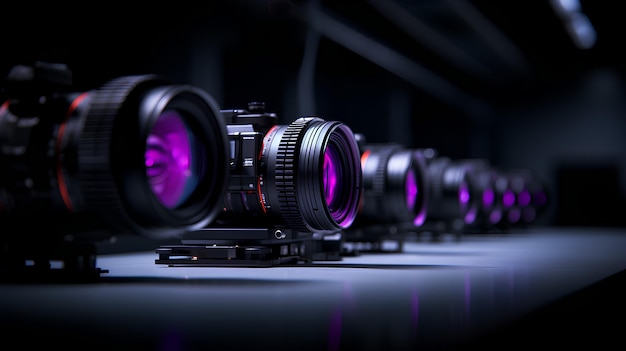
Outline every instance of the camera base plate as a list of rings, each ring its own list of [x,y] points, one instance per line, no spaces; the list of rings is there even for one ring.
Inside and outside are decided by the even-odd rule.
[[[302,241],[283,244],[263,245],[168,245],[157,248],[156,253],[160,256],[155,260],[155,264],[165,264],[171,267],[196,266],[265,267],[306,264],[315,261],[338,261],[342,259],[339,249],[339,243],[334,244],[329,242]],[[329,244],[333,246],[332,250],[328,249]],[[321,245],[325,246],[323,250],[319,249]]]

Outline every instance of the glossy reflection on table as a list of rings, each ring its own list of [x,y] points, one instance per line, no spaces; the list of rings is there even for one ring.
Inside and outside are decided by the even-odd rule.
[[[320,261],[307,265],[260,268],[228,267],[171,267],[155,264],[156,253],[149,251],[99,255],[98,266],[109,271],[97,282],[68,284],[4,283],[0,285],[0,315],[5,338],[28,345],[43,338],[51,345],[81,348],[88,344],[113,347],[130,346],[154,350],[225,349],[322,350],[419,350],[461,347],[475,338],[486,337],[524,316],[622,271],[626,266],[626,228],[558,228],[546,227],[495,234],[477,234],[434,238],[412,237],[401,253],[366,253],[336,261]],[[27,331],[29,338],[13,338],[19,331]]]

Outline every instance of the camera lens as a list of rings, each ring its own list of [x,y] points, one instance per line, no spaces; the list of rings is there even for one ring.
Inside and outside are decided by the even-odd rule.
[[[544,186],[539,180],[534,173],[526,169],[515,169],[508,172],[511,182],[511,186],[516,194],[517,198],[516,206],[519,210],[520,214],[520,218],[517,220],[523,225],[530,224],[536,221],[538,214],[542,212],[545,207],[547,199]]]
[[[496,193],[495,184],[497,174],[496,170],[492,167],[486,159],[462,159],[457,161],[466,164],[471,168],[470,179],[473,183],[472,187],[475,189],[479,204],[476,215],[476,221],[472,227],[480,229],[492,229],[494,225],[501,220],[502,214],[501,205]]]
[[[20,83],[24,88],[6,102],[0,112],[0,146],[0,164],[4,172],[0,177],[0,189],[4,195],[0,209],[0,222],[12,223],[22,227],[38,226],[31,220],[36,217],[55,233],[78,235],[85,234],[88,239],[97,239],[94,232],[110,234],[138,234],[152,238],[171,238],[192,229],[206,226],[217,214],[226,189],[228,144],[226,130],[217,105],[207,93],[193,86],[171,84],[157,76],[142,75],[116,78],[94,90],[83,92],[67,92],[68,87],[35,80]],[[58,75],[46,73],[66,66],[35,66],[32,74],[36,79],[38,73],[45,77]]]
[[[139,231],[150,237],[167,237],[180,234],[191,228],[202,227],[209,223],[216,215],[225,191],[227,173],[227,134],[217,106],[210,96],[200,89],[190,86],[165,84],[153,76],[135,76],[116,79],[94,92],[86,117],[78,148],[79,162],[82,167],[79,177],[83,197],[88,208],[108,208],[104,218],[114,223],[129,215],[131,220],[127,222],[134,231]],[[101,189],[112,189],[109,194],[102,193]]]
[[[280,213],[290,227],[318,231],[344,229],[350,226],[356,217],[361,194],[361,179],[360,158],[357,145],[351,130],[343,123],[323,120],[315,117],[302,117],[287,126],[280,126],[275,132],[281,135],[280,140],[269,145],[267,157],[269,166],[268,173],[275,175],[266,179],[267,189],[270,199],[275,199]]]
[[[251,110],[223,110],[230,139],[230,168],[229,184],[224,203],[224,210],[212,227],[230,228],[237,227],[280,227],[293,229],[297,232],[315,232],[336,231],[349,227],[355,219],[360,201],[362,176],[358,146],[351,130],[347,125],[337,121],[326,121],[317,117],[300,117],[288,125],[276,125],[276,114],[266,112],[256,103]]]
[[[404,223],[409,223],[413,226],[419,226],[424,223],[427,213],[426,163],[422,154],[415,150],[407,149],[397,144],[391,143],[387,144],[364,144],[361,148],[361,162],[363,170],[364,186],[363,197],[358,222],[362,224],[377,224],[384,223],[395,224],[399,222]]]
[[[495,182],[496,196],[501,204],[502,212],[501,220],[497,223],[497,226],[505,229],[519,222],[522,215],[518,200],[518,196],[520,192],[516,187],[509,171],[499,171]]]
[[[429,218],[438,220],[451,221],[459,219],[466,225],[474,224],[478,214],[481,198],[475,179],[477,175],[476,170],[470,163],[462,160],[453,160],[447,157],[433,157],[428,160],[428,172],[430,185],[429,206]]]

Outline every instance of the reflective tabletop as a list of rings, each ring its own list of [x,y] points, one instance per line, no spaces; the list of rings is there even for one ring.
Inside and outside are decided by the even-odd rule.
[[[463,348],[471,344],[498,350],[505,329],[522,320],[618,275],[626,266],[626,228],[563,228],[541,227],[496,234],[476,234],[433,238],[419,236],[405,242],[401,252],[365,252],[333,261],[318,261],[308,264],[268,267],[174,267],[155,263],[156,251],[123,252],[98,255],[97,265],[106,271],[97,282],[71,283],[28,283],[4,282],[0,284],[0,314],[2,339],[32,346],[43,340],[48,344],[69,348],[103,346],[158,350],[424,350]],[[533,334],[519,328],[525,335],[522,345],[534,345]],[[586,323],[590,326],[603,321],[586,321],[582,310],[578,324]],[[604,304],[612,303],[608,294]]]

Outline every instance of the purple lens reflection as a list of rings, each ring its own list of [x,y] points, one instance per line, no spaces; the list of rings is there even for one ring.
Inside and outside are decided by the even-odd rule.
[[[468,185],[464,182],[462,182],[459,187],[459,194],[458,192],[459,201],[462,206],[466,206],[470,201],[470,194]]]
[[[177,206],[186,200],[198,182],[198,175],[194,168],[195,164],[192,146],[193,136],[180,115],[172,110],[160,115],[156,121],[147,140],[145,156],[146,175],[153,192],[162,205],[169,208]]]
[[[461,209],[464,213],[464,220],[466,224],[472,224],[476,219],[477,209],[470,205],[470,201],[472,200],[470,192],[470,188],[467,182],[464,181],[459,184],[459,195],[458,193]]]
[[[489,219],[490,223],[494,224],[499,223],[502,217],[502,213],[500,210],[496,209],[497,210],[493,210],[489,215]]]
[[[521,217],[521,211],[518,209],[511,209],[513,210],[509,211],[507,216],[510,223],[518,223]]]
[[[513,206],[515,202],[515,195],[512,190],[508,190],[504,192],[502,196],[502,202],[504,206],[509,207]]]
[[[490,208],[493,206],[495,199],[495,194],[493,189],[491,188],[485,188],[482,195],[483,203],[483,208]]]
[[[328,148],[324,155],[323,176],[323,182],[325,198],[327,205],[332,209],[333,204],[335,200],[338,189],[338,164],[339,160],[333,148]]]
[[[518,202],[519,206],[525,207],[529,205],[531,200],[531,196],[529,192],[526,190],[522,190],[518,195]]]
[[[415,173],[413,169],[409,169],[406,176],[405,190],[407,209],[413,209],[417,201],[418,192],[418,188]]]

